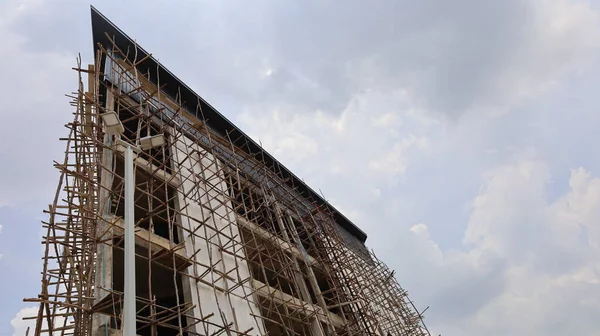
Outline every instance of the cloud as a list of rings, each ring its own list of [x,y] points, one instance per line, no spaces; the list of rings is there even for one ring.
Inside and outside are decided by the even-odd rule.
[[[410,163],[413,155],[422,155],[428,151],[428,135],[438,129],[440,123],[422,117],[421,112],[413,110],[410,103],[410,98],[405,92],[390,92],[384,93],[372,91],[355,96],[342,113],[336,116],[318,110],[312,111],[299,109],[290,113],[290,108],[298,108],[287,104],[275,105],[265,105],[260,110],[244,109],[233,121],[249,135],[260,142],[271,153],[308,183],[325,191],[328,198],[351,218],[358,219],[362,215],[353,204],[359,203],[370,204],[379,201],[382,191],[381,186],[388,187],[397,186],[402,181],[402,174]],[[345,183],[345,190],[338,189],[339,183]],[[333,195],[332,190],[340,191]],[[381,124],[382,119],[388,123]],[[351,180],[352,183],[341,182]]]
[[[307,1],[300,6],[284,2],[274,6],[270,2],[259,3],[241,14],[238,8],[222,6],[218,9],[226,16],[239,18],[235,25],[245,28],[239,29],[218,25],[215,32],[229,42],[227,46],[217,45],[216,53],[225,52],[221,75],[236,74],[235,95],[244,101],[292,104],[297,109],[316,109],[337,115],[343,112],[358,93],[370,90],[403,90],[409,92],[421,107],[455,117],[470,111],[499,113],[538,96],[557,86],[560,80],[578,71],[597,54],[600,38],[598,31],[599,17],[588,2],[574,1],[509,0],[492,4],[471,0],[442,4],[436,1],[425,0],[418,3],[407,1],[385,1],[365,7],[361,1],[349,1],[342,9],[337,2]]]
[[[37,307],[27,307],[20,310],[10,322],[13,329],[12,336],[24,336],[29,330],[29,335],[33,335],[36,327],[36,320],[29,319],[23,320],[26,318],[37,316],[39,308]],[[56,317],[53,322],[55,326],[63,326],[65,319],[60,317]],[[48,325],[45,319],[42,325],[42,330],[48,330]],[[48,333],[42,333],[43,335]]]
[[[429,231],[426,225],[422,223],[420,223],[415,225],[410,228],[410,231],[418,236],[428,239],[429,237]]]
[[[423,269],[407,287],[426,294],[422,300],[430,305],[436,314],[431,327],[448,335],[474,335],[484,333],[491,335],[565,335],[576,329],[576,334],[589,335],[597,331],[593,316],[600,314],[600,300],[590,294],[596,292],[600,285],[600,265],[594,256],[599,253],[600,224],[600,180],[581,167],[572,171],[569,180],[570,189],[553,202],[547,202],[548,168],[543,162],[525,161],[501,167],[489,173],[480,194],[474,199],[463,241],[466,249],[440,251],[436,244],[430,239],[427,226],[423,223],[415,225],[410,229],[415,236],[411,247],[420,246],[415,252],[438,255],[435,259],[414,257],[411,266]],[[397,269],[407,269],[408,260],[402,263],[392,262]],[[441,281],[417,283],[424,278],[444,279]],[[506,324],[506,321],[521,321],[526,315],[527,323]]]
[[[10,322],[13,329],[13,336],[21,336],[25,335],[29,327],[29,334],[32,335],[35,329],[35,320],[22,320],[26,317],[36,316],[38,312],[38,307],[28,307],[20,310],[16,315]]]
[[[593,185],[597,179],[584,168],[572,170],[569,190],[555,190],[553,183],[563,185],[564,175],[553,175],[575,162],[551,160],[548,154],[559,155],[555,148],[577,148],[575,141],[564,145],[545,137],[548,133],[576,134],[581,124],[592,121],[584,112],[575,111],[572,117],[583,116],[578,122],[539,126],[540,118],[554,118],[562,111],[538,110],[536,99],[556,90],[564,90],[562,82],[581,72],[597,52],[597,35],[586,30],[597,25],[597,14],[585,3],[561,1],[545,3],[530,1],[498,4],[479,19],[491,21],[485,30],[466,33],[461,29],[479,30],[479,22],[458,23],[455,32],[460,41],[450,39],[452,48],[435,60],[436,68],[422,73],[423,77],[406,86],[401,72],[375,71],[386,62],[361,57],[354,64],[368,64],[363,76],[354,77],[368,90],[350,89],[337,114],[314,102],[298,103],[286,96],[279,101],[268,100],[245,108],[236,122],[296,172],[302,172],[310,184],[322,188],[335,205],[370,234],[369,243],[398,272],[400,283],[407,288],[418,305],[429,305],[427,322],[433,331],[445,335],[509,334],[562,335],[571,327],[581,334],[592,334],[595,325],[591,317],[597,310],[598,300],[588,297],[598,276],[597,267],[587,256],[597,255],[595,248],[580,242],[595,239],[593,228],[572,220],[575,216],[570,209],[594,202],[593,192],[571,187],[580,179],[579,185]],[[316,145],[309,151],[290,152],[282,149],[279,139],[290,137]],[[586,200],[574,200],[575,195],[592,195]],[[492,11],[500,11],[497,18],[490,18]],[[555,293],[570,293],[560,300]],[[584,309],[590,313],[583,316],[575,313]],[[460,47],[461,43],[471,43],[470,49]],[[564,310],[565,304],[574,308],[573,312]],[[408,59],[397,55],[398,63]],[[361,68],[354,67],[340,77]],[[459,15],[455,11],[442,15]],[[329,55],[318,55],[325,61]]]

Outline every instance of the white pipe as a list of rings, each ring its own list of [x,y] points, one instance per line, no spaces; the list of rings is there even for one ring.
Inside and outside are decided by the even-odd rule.
[[[134,156],[132,148],[129,144],[125,149],[124,158],[125,169],[124,194],[124,203],[125,209],[124,218],[125,234],[124,239],[125,243],[124,258],[124,300],[122,322],[123,336],[136,336],[136,298],[135,275],[135,247],[134,218],[134,190],[135,192],[133,166]]]

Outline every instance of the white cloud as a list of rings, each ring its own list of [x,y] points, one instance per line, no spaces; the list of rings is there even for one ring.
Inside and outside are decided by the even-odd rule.
[[[24,318],[33,317],[37,316],[38,314],[39,307],[27,307],[20,310],[14,317],[10,322],[13,329],[13,336],[24,336],[29,328],[29,335],[34,335],[35,330],[36,326],[36,319],[28,319],[24,320]],[[64,326],[65,319],[61,317],[53,319],[54,326],[60,327]],[[42,325],[42,330],[48,330],[48,325],[45,319]],[[46,333],[42,333],[42,335],[48,335],[47,331]]]
[[[423,133],[434,125],[426,124],[419,119],[420,115],[414,111],[408,111],[411,99],[404,92],[384,93],[377,91],[369,91],[354,97],[340,115],[331,115],[318,110],[311,111],[298,106],[284,104],[275,106],[263,105],[247,108],[237,117],[239,125],[252,137],[260,141],[264,147],[276,157],[293,169],[298,166],[312,177],[315,169],[319,166],[319,174],[322,178],[329,175],[338,176],[346,176],[359,175],[363,178],[380,181],[394,179],[405,171],[412,151],[422,151],[427,149],[427,140]],[[406,136],[401,133],[404,125],[411,128],[412,133]]]
[[[394,143],[390,151],[384,154],[383,157],[375,158],[374,160],[369,162],[368,167],[377,173],[387,173],[392,175],[399,175],[404,173],[408,165],[406,151],[411,148],[415,147],[420,150],[426,149],[427,143],[427,138],[417,138],[412,134],[410,134],[398,142]]]
[[[552,175],[552,170],[545,161],[537,159],[538,153],[528,147],[501,151],[496,153],[504,163],[482,174],[480,192],[468,202],[468,213],[462,235],[463,245],[457,248],[441,248],[440,237],[428,226],[442,227],[446,224],[443,212],[449,209],[429,206],[430,211],[440,213],[440,223],[422,223],[406,226],[402,217],[407,213],[390,211],[397,206],[390,198],[389,181],[406,171],[394,171],[387,175],[369,173],[369,160],[394,155],[395,134],[380,131],[381,126],[370,123],[350,107],[338,118],[317,114],[294,115],[292,123],[279,118],[275,123],[285,135],[290,128],[312,139],[322,146],[306,160],[294,162],[297,171],[311,172],[318,179],[327,173],[335,177],[329,189],[334,191],[331,202],[371,234],[370,243],[389,265],[401,273],[401,284],[411,292],[418,305],[430,305],[427,322],[433,331],[448,335],[475,335],[484,333],[492,335],[565,335],[570,327],[583,336],[595,331],[594,314],[600,313],[600,298],[589,295],[598,288],[600,265],[592,256],[598,255],[600,212],[600,180],[582,167],[571,172],[568,190],[558,195],[551,193],[549,185],[565,178]],[[445,136],[408,154],[408,162],[418,163],[424,155],[450,149],[449,159],[434,172],[451,176],[470,163],[460,161],[464,152],[479,147],[484,154],[497,139],[473,133],[473,129],[485,135],[496,128],[493,118],[490,122],[452,125],[438,119],[436,123],[424,124],[397,110],[397,118],[412,124],[406,132],[420,128],[423,139],[452,128]],[[277,146],[279,134],[270,125],[257,133],[271,138],[265,145],[269,149]],[[251,135],[256,126],[269,124],[267,116],[255,122],[245,121]],[[446,198],[451,199],[461,190],[438,188],[438,192],[447,192]],[[379,191],[376,198],[379,205],[373,205],[370,198],[373,188]],[[330,162],[347,162],[328,172],[318,170],[331,168]],[[406,197],[420,197],[418,190],[412,190]],[[375,112],[368,120],[385,118]],[[279,155],[285,160],[291,153],[283,151]],[[320,180],[310,184],[321,187],[326,184]],[[326,151],[323,146],[331,146],[338,149]],[[480,176],[470,176],[471,180],[477,182]],[[413,175],[425,180],[433,177]],[[410,199],[402,198],[400,202],[409,203]]]
[[[479,1],[441,4],[425,0],[416,5],[397,1],[381,2],[368,8],[369,15],[365,15],[362,3],[350,1],[342,11],[337,3],[307,2],[296,13],[285,6],[258,5],[248,16],[258,13],[278,18],[275,22],[267,21],[254,26],[257,31],[274,31],[255,41],[253,54],[264,52],[273,63],[277,63],[280,75],[257,84],[255,78],[242,76],[238,82],[250,99],[310,107],[338,114],[360,92],[371,90],[403,90],[416,97],[420,106],[456,117],[470,111],[478,113],[485,111],[496,114],[528,101],[557,87],[562,80],[583,69],[597,54],[600,45],[599,16],[588,1],[507,0],[490,5]],[[262,57],[255,56],[255,64],[249,70],[262,65]],[[245,38],[226,31],[227,36],[235,40]],[[335,16],[322,16],[314,14],[336,12]],[[298,23],[305,23],[305,29],[297,30]]]
[[[598,181],[586,169],[574,170],[570,179],[571,189],[559,195],[548,187],[554,172],[528,137],[543,136],[545,131],[531,126],[532,135],[519,128],[528,117],[506,116],[505,112],[525,107],[532,109],[545,94],[565,90],[563,82],[581,74],[598,50],[598,15],[587,2],[565,1],[532,1],[528,2],[506,2],[511,13],[498,13],[501,20],[472,11],[480,19],[470,18],[448,32],[451,36],[447,49],[432,51],[442,55],[430,65],[435,70],[417,71],[418,79],[409,72],[388,71],[389,57],[420,70],[425,65],[398,53],[399,48],[388,39],[390,47],[372,48],[387,55],[352,58],[344,72],[362,92],[353,92],[339,114],[328,114],[302,104],[286,103],[289,120],[279,114],[277,120],[265,112],[282,103],[273,101],[247,106],[239,125],[255,138],[267,140],[262,143],[295,171],[309,175],[308,183],[326,190],[333,204],[343,211],[351,209],[349,216],[370,234],[370,244],[400,275],[401,284],[410,291],[418,305],[430,305],[427,322],[436,335],[565,335],[570,327],[582,335],[592,334],[596,325],[590,317],[599,312],[600,298],[590,296],[598,281],[598,265],[589,256],[597,255],[598,232],[597,219],[582,217],[600,211],[600,202],[595,202],[597,189],[590,189]],[[296,139],[311,139],[318,149],[297,161],[277,143],[290,134]],[[438,222],[406,222],[406,218],[414,216],[416,204],[435,199],[424,192],[437,193],[440,204],[420,204],[429,212],[438,214]],[[464,221],[443,214],[461,212],[448,206],[461,206],[464,201]],[[458,177],[481,189],[476,196],[468,192],[470,187],[453,180]],[[431,111],[439,111],[462,116],[452,122]],[[481,20],[487,20],[496,26],[480,28]],[[417,179],[420,183],[411,184],[409,179]]]
[[[415,262],[426,263],[420,266],[428,271],[424,276],[443,279],[443,285],[438,281],[422,286],[415,282],[412,288],[426,293],[432,309],[452,309],[453,313],[447,318],[440,318],[430,327],[447,335],[474,335],[484,333],[488,335],[563,335],[568,334],[591,335],[598,331],[593,317],[600,314],[600,297],[596,295],[600,284],[600,264],[596,257],[600,251],[600,245],[594,244],[600,237],[600,204],[597,200],[600,193],[600,179],[581,168],[573,170],[570,177],[570,189],[554,202],[547,203],[548,167],[542,162],[528,161],[502,167],[489,174],[480,194],[475,198],[464,240],[469,249],[444,251],[440,259],[413,258]],[[421,222],[410,229],[422,246],[429,246],[430,253],[439,254],[439,247],[430,239],[427,226]],[[478,279],[486,270],[495,276],[496,288],[485,288],[491,279],[485,277]],[[469,303],[483,296],[486,300],[476,303],[476,309],[469,310]],[[582,239],[581,235],[585,230],[588,234]]]
[[[593,10],[589,1],[569,0],[546,1],[544,0],[524,1],[523,13],[515,13],[517,17],[526,16],[525,20],[519,22],[514,33],[519,34],[519,44],[510,50],[498,51],[505,54],[506,60],[489,79],[482,88],[478,96],[474,98],[475,103],[471,108],[484,109],[492,113],[503,113],[517,105],[546,93],[560,86],[562,80],[586,69],[590,62],[598,53],[600,45],[600,15]],[[510,20],[504,24],[513,24]]]
[[[13,336],[22,336],[26,334],[28,327],[29,329],[29,335],[33,335],[35,328],[35,320],[23,320],[24,317],[29,317],[36,316],[38,312],[38,307],[28,307],[20,310],[16,315],[10,322],[13,329]]]
[[[428,239],[429,239],[429,232],[427,227],[424,223],[420,223],[411,227],[410,230],[413,233],[423,238]]]

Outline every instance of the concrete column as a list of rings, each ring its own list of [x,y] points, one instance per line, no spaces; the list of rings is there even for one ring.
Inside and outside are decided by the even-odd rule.
[[[105,289],[112,289],[113,255],[113,247],[110,238],[113,235],[112,230],[108,230],[110,224],[106,221],[111,220],[111,196],[110,191],[112,187],[113,173],[111,170],[113,166],[114,152],[109,149],[104,149],[102,156],[102,166],[100,174],[99,207],[98,206],[99,216],[104,219],[97,222],[96,233],[98,240],[104,242],[97,245],[97,261],[95,267],[95,283],[94,304],[98,303],[109,294]],[[109,326],[110,320],[108,316],[101,314],[95,314],[92,319],[92,331],[106,330]],[[106,109],[112,109],[114,104],[114,98],[111,91],[107,91],[107,100]],[[112,144],[112,139],[110,135],[104,134],[103,144],[108,147]]]

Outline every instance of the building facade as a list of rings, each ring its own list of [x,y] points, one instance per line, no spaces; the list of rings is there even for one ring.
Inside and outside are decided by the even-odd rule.
[[[78,90],[72,97],[76,113],[70,129],[64,162],[55,164],[62,175],[56,197],[49,210],[41,294],[36,299],[25,299],[41,304],[34,335],[118,335],[121,328],[124,284],[124,143],[140,148],[134,159],[135,239],[137,335],[429,335],[420,314],[396,281],[393,273],[365,247],[366,234],[362,231],[194,92],[96,10],[92,8],[95,63],[86,67],[78,66]],[[100,117],[107,113],[115,113],[122,127],[120,136],[107,131],[107,125]],[[166,141],[158,146],[140,146],[140,140],[149,136],[163,136]]]

